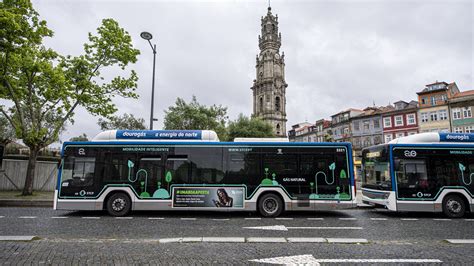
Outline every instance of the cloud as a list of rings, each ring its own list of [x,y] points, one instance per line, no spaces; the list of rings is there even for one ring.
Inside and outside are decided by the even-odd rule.
[[[383,105],[400,100],[416,100],[416,92],[435,80],[456,81],[461,90],[473,89],[473,3],[469,1],[272,1],[272,12],[279,15],[279,29],[283,35],[281,51],[285,52],[286,66],[288,127],[304,120],[313,121],[324,118],[350,107],[363,108],[372,104]],[[55,37],[46,43],[63,54],[80,54],[88,32],[95,31],[103,18],[113,17],[132,35],[134,44],[141,52],[138,62],[133,66],[140,78],[138,85],[139,100],[115,99],[120,113],[132,113],[149,121],[151,92],[152,52],[147,42],[139,37],[141,30],[153,33],[152,43],[157,44],[155,115],[159,120],[154,128],[162,128],[164,110],[173,105],[177,96],[189,100],[194,94],[202,104],[220,104],[227,106],[232,120],[240,113],[250,115],[252,111],[252,81],[255,77],[255,56],[258,52],[258,36],[260,32],[260,18],[267,13],[266,1],[61,1],[38,1],[32,1],[42,17],[55,32]],[[92,136],[100,131],[95,119],[83,110],[78,110],[75,121],[62,136],[63,140],[85,133]]]

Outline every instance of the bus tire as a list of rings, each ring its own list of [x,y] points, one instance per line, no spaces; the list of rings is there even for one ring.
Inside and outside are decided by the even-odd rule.
[[[260,214],[265,217],[276,217],[280,215],[283,210],[283,202],[279,196],[273,193],[269,193],[264,195],[259,199],[258,204],[258,209]]]
[[[108,197],[106,204],[106,208],[108,212],[111,216],[124,216],[128,214],[130,212],[131,208],[131,201],[129,197],[126,193],[118,192],[120,193],[114,193],[112,196]]]
[[[447,195],[443,200],[443,213],[447,216],[451,218],[459,218],[464,216],[466,210],[466,206],[464,201],[460,196],[456,195]]]

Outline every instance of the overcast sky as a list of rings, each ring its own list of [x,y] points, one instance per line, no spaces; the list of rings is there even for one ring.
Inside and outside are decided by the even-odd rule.
[[[472,1],[298,1],[285,1],[271,0],[272,12],[278,14],[282,43],[280,52],[285,51],[287,92],[287,130],[294,124],[305,121],[314,122],[348,108],[363,108],[374,104],[381,106],[400,100],[416,100],[416,92],[422,90],[424,85],[437,81],[456,82],[461,91],[473,89],[473,17],[474,9]],[[164,110],[175,103],[176,96],[189,101],[194,94],[203,105],[221,104],[227,106],[230,118],[235,119],[239,113],[250,115],[252,111],[252,82],[255,77],[255,57],[258,52],[258,36],[260,32],[260,18],[266,14],[269,1],[97,1],[33,0],[34,6],[56,35],[45,44],[61,53],[75,55],[81,54],[88,32],[94,32],[103,18],[113,18],[131,34],[135,47],[141,50],[138,62],[131,67],[139,74],[138,91],[140,100],[115,98],[119,114],[131,113],[149,122],[153,55],[148,43],[139,36],[141,31],[148,31],[154,35],[152,42],[158,45],[155,94],[155,129],[162,129]],[[60,138],[64,141],[84,133],[91,137],[98,133],[97,118],[80,109],[76,114],[75,121]]]

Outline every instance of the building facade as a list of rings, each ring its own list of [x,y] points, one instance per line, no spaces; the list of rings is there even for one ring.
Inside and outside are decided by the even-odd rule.
[[[360,159],[361,157],[362,149],[370,146],[377,145],[382,143],[382,137],[383,133],[382,126],[382,108],[373,107],[369,107],[364,109],[362,114],[356,116],[351,119],[352,137],[352,142],[355,156]]]
[[[451,129],[448,101],[456,94],[460,92],[455,82],[449,84],[445,82],[436,82],[431,84],[426,85],[425,89],[417,93],[419,105],[418,117],[419,131],[422,132],[449,132]]]
[[[312,142],[316,139],[316,135],[315,126],[312,124],[308,122],[302,122],[304,123],[299,123],[292,126],[292,128],[288,133],[288,137],[290,142]]]
[[[473,114],[474,108],[474,90],[470,90],[468,91],[460,92],[452,97],[449,101],[450,112],[451,120],[451,132],[460,133],[474,133],[474,118]]]
[[[278,137],[286,137],[286,89],[288,85],[285,81],[285,67],[284,52],[280,56],[281,34],[278,30],[278,16],[274,16],[271,11],[271,7],[268,7],[268,11],[266,16],[261,18],[261,35],[259,35],[259,44],[260,52],[256,59],[256,78],[253,82],[251,89],[253,93],[253,115],[271,124],[275,135]]]
[[[402,137],[415,134],[419,132],[418,119],[418,102],[414,101],[409,102],[402,101],[394,102],[394,106],[387,107],[386,111],[382,115],[383,135],[383,140],[385,144],[396,138]]]
[[[315,124],[316,138],[315,142],[331,142],[332,140],[331,121],[323,119],[319,119],[321,120],[317,120]]]
[[[352,108],[347,110],[343,111],[331,116],[331,128],[333,135],[333,142],[352,142],[352,129],[350,119],[363,113],[364,111]]]

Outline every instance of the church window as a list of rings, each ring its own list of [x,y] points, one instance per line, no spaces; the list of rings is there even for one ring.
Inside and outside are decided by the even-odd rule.
[[[280,124],[277,124],[276,128],[277,134],[278,136],[280,133]]]
[[[275,100],[275,109],[276,111],[280,111],[280,97],[276,97]]]
[[[259,108],[260,112],[263,112],[263,97],[260,97],[259,102]]]

